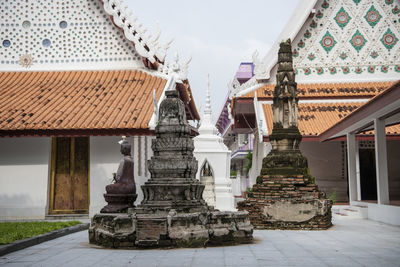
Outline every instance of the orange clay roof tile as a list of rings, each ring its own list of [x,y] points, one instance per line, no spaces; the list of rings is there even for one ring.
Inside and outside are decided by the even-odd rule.
[[[299,103],[298,108],[298,125],[300,133],[304,136],[317,136],[327,129],[364,104],[361,102],[338,102],[334,103]],[[262,104],[268,130],[268,134],[272,132],[273,120],[272,108],[271,104]],[[395,125],[386,128],[387,134],[396,134],[400,133],[400,125]],[[365,133],[368,134],[373,134],[372,130]]]
[[[136,70],[115,71],[70,71],[48,72],[0,72],[0,131],[25,130],[42,130],[101,129],[148,129],[153,110],[153,90],[156,90],[157,99],[159,100],[167,80]]]
[[[300,98],[312,98],[335,97],[369,97],[374,96],[378,94],[386,89],[395,83],[395,81],[391,82],[363,82],[341,83],[326,83],[304,84],[299,83],[297,87],[299,94],[298,94]],[[267,84],[254,91],[248,93],[244,95],[236,98],[254,98],[255,92],[257,92],[257,97],[260,98],[272,99],[275,86],[275,84]]]

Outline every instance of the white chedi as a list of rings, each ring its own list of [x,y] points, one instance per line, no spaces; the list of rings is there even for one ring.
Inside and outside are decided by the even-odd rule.
[[[212,201],[206,202],[210,205],[222,211],[231,211],[235,210],[230,177],[230,162],[231,152],[225,145],[221,137],[217,135],[218,131],[212,121],[212,113],[211,108],[209,78],[207,84],[206,104],[205,105],[204,113],[199,130],[199,135],[194,138],[194,143],[195,147],[194,154],[199,163],[199,169],[197,173],[197,179],[206,184],[205,193],[204,191],[205,200],[209,199],[213,199],[212,194],[215,194],[215,205],[213,205]],[[211,171],[211,178],[201,177],[203,168],[207,163]],[[212,183],[214,187],[212,191]]]

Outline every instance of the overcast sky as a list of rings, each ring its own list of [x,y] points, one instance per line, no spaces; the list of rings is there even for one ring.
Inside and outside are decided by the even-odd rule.
[[[262,57],[266,54],[287,22],[299,0],[200,0],[167,0],[139,1],[125,0],[133,14],[137,16],[139,21],[154,35],[157,21],[161,30],[161,35],[160,39],[162,43],[174,39],[167,53],[167,59],[171,60],[177,50],[181,60],[185,60],[192,56],[188,76],[195,99],[196,104],[202,115],[205,98],[206,79],[208,72],[210,75],[212,108],[214,121],[218,115],[225,99],[227,92],[227,84],[233,77],[240,63],[251,61],[252,55],[256,48]]]

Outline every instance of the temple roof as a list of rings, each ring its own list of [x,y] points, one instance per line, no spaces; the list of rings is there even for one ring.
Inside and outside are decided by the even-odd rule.
[[[316,139],[320,134],[365,104],[365,102],[337,102],[333,103],[299,103],[298,108],[298,127],[300,132],[305,140],[308,138],[312,138]],[[263,113],[266,120],[266,125],[269,133],[271,133],[273,125],[272,104],[262,104]],[[400,125],[396,125],[385,128],[388,135],[400,135]],[[365,135],[372,135],[373,131],[367,131]]]
[[[160,99],[167,84],[167,80],[139,70],[111,70],[109,71],[68,71],[38,72],[0,72],[0,136],[41,135],[48,136],[69,135],[118,135],[149,134],[149,122],[153,114],[153,91],[155,89],[157,100]],[[190,116],[198,114],[191,96],[189,83],[177,84],[177,88],[188,109],[188,119],[197,119]]]
[[[331,98],[366,97],[370,98],[382,92],[392,85],[396,83],[395,81],[389,81],[385,82],[364,82],[332,83],[300,83],[297,85],[298,95],[301,98]],[[275,86],[275,84],[267,84],[262,86],[256,90],[250,92],[236,98],[254,98],[255,92],[257,95],[258,99],[272,99]]]

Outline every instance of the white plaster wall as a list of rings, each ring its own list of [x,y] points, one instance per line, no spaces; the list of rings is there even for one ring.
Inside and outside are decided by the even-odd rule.
[[[232,183],[232,190],[233,196],[240,196],[242,195],[241,186],[241,180],[240,173],[238,173],[236,177],[237,178],[231,179]]]
[[[118,143],[122,138],[118,136],[98,136],[94,137],[90,137],[90,202],[89,215],[90,217],[99,212],[101,208],[106,205],[103,195],[105,192],[105,186],[112,182],[112,173],[116,173],[120,160],[122,159],[122,155],[120,152],[120,146]],[[134,160],[134,175],[138,197],[135,203],[136,206],[142,201],[143,197],[142,191],[140,186],[151,177],[147,169],[147,160],[152,156],[151,143],[151,139],[154,137],[144,136],[135,136],[126,138],[132,147],[132,156]]]
[[[322,143],[316,142],[302,142],[300,145],[300,149],[302,153],[307,159],[311,175],[315,177],[315,181],[320,190],[324,191],[327,195],[328,198],[335,189],[336,193],[336,201],[348,201],[347,192],[347,174],[346,159],[343,167],[342,164],[342,154],[341,143],[332,141],[333,142],[326,142]],[[342,168],[344,167],[344,177],[342,177]]]
[[[400,207],[398,206],[384,205],[379,205],[371,203],[368,203],[368,219],[385,223],[393,225],[400,226]]]
[[[46,208],[48,192],[49,174],[49,167],[51,147],[51,138],[45,138],[33,137],[31,138],[0,138],[0,220],[15,219],[44,219],[46,212]]]
[[[257,134],[254,139],[253,148],[253,152],[252,150],[253,155],[252,160],[252,167],[249,172],[249,179],[250,187],[252,187],[256,182],[257,177],[259,176],[261,171],[262,167],[263,158],[271,151],[272,147],[270,143],[268,142],[259,142],[259,139]]]
[[[393,225],[398,226],[400,226],[400,206],[386,205],[379,205],[375,203],[371,203],[356,201],[352,201],[351,204],[352,206],[363,207],[364,213],[366,213],[366,217],[370,220],[376,221]]]

